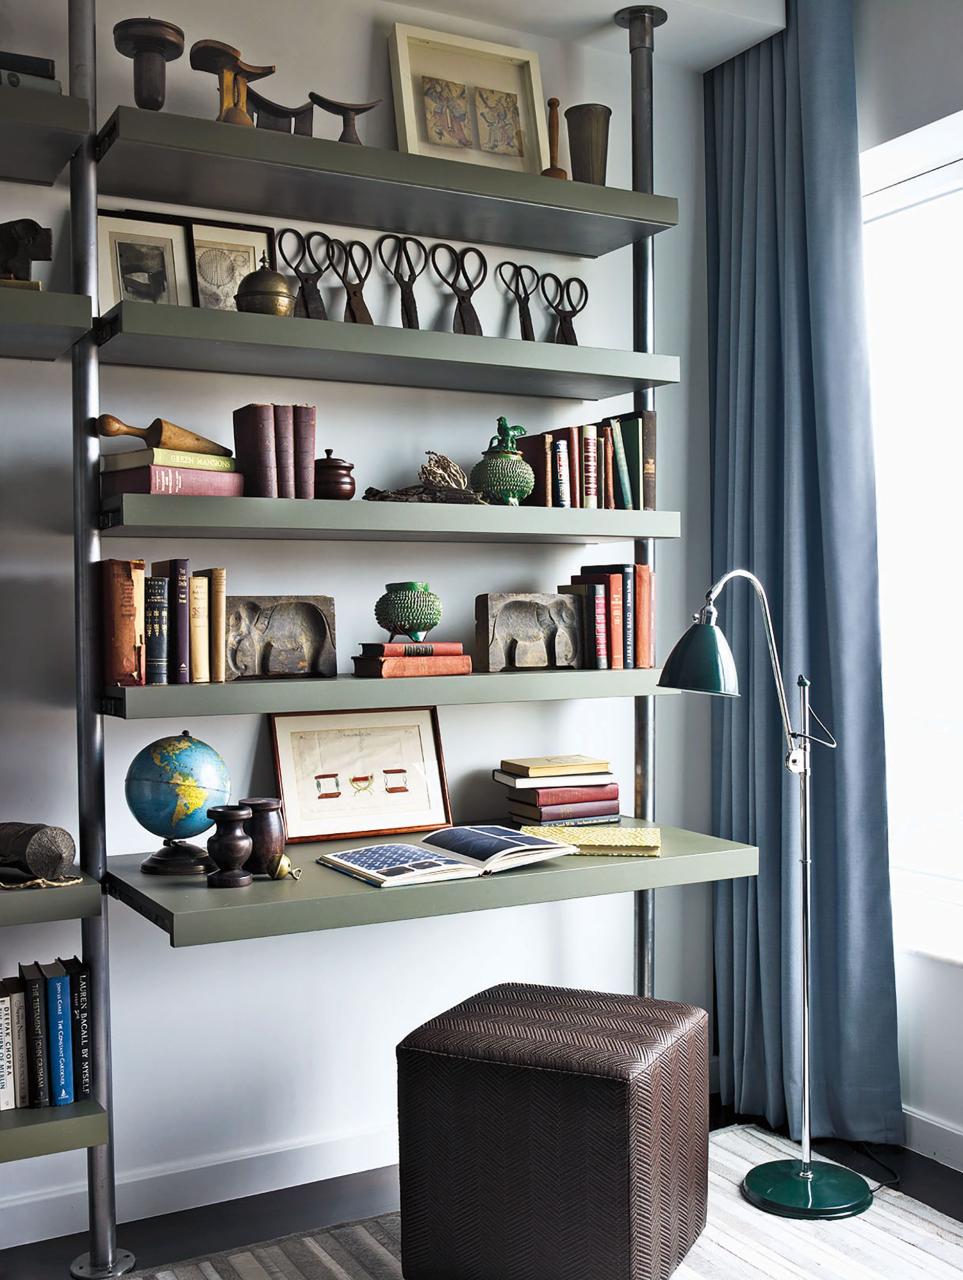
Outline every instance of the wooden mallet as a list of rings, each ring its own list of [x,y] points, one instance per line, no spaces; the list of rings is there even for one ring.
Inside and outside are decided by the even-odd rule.
[[[104,437],[132,436],[141,439],[147,447],[228,457],[232,456],[232,450],[196,433],[158,417],[145,428],[138,428],[125,423],[113,415],[103,414],[96,419],[97,434]]]

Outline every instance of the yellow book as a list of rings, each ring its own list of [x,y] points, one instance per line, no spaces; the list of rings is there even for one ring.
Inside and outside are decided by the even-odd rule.
[[[210,683],[210,665],[209,584],[207,577],[196,574],[191,576],[189,591],[190,647],[190,678],[192,683]]]
[[[514,776],[529,777],[609,772],[609,761],[578,754],[509,759],[501,761],[501,770]]]
[[[524,834],[536,836],[575,846],[578,854],[634,857],[658,857],[661,850],[661,832],[658,827],[580,826],[559,826],[524,826],[520,829]]]
[[[210,682],[222,683],[226,681],[226,568],[216,567],[198,572],[208,583],[208,600],[210,663]]]

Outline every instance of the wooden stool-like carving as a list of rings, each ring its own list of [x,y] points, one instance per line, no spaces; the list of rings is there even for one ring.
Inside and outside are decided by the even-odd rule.
[[[270,100],[250,87],[248,93],[249,111],[254,116],[256,128],[297,135],[312,136],[313,114],[314,108],[311,101],[297,107],[286,107]]]
[[[275,65],[257,66],[243,62],[238,50],[224,43],[213,40],[200,40],[191,47],[190,64],[193,69],[217,74],[220,105],[217,121],[251,127],[255,124],[247,108],[248,82],[270,76],[276,69]]]

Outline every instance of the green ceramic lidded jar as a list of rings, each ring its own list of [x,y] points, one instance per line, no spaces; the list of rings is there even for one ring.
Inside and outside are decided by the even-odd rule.
[[[442,606],[439,597],[431,591],[429,584],[418,582],[387,583],[385,594],[378,599],[375,606],[375,618],[379,625],[389,633],[391,641],[398,635],[408,636],[413,642],[422,642],[429,632],[441,622]]]
[[[491,438],[488,448],[471,472],[470,482],[473,489],[492,501],[515,506],[532,493],[535,483],[534,472],[516,447],[517,438],[526,434],[525,429],[519,425],[509,426],[507,419],[502,416],[497,419],[497,435]]]

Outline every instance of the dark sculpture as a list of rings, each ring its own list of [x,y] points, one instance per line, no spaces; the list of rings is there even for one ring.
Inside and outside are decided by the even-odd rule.
[[[134,91],[135,102],[138,107],[156,111],[163,107],[166,96],[166,63],[177,59],[183,55],[185,39],[183,30],[171,22],[149,18],[132,18],[117,23],[113,30],[115,47],[122,55],[133,59]]]
[[[328,596],[295,597],[227,597],[226,678],[297,676],[332,677],[337,674],[334,601]]]
[[[247,91],[248,111],[253,116],[256,128],[290,134],[312,137],[313,113],[313,104],[309,102],[297,107],[286,107],[275,103],[249,86]]]
[[[247,127],[255,127],[247,106],[249,82],[271,75],[277,68],[273,65],[255,65],[244,62],[238,50],[222,42],[213,40],[199,40],[193,45],[190,52],[190,64],[193,69],[212,73],[218,76],[219,110],[216,120]]]
[[[35,220],[23,218],[0,224],[0,276],[25,281],[31,281],[31,263],[50,261],[52,256],[52,234],[50,228],[43,228]]]
[[[580,618],[571,598],[563,594],[547,593],[494,593],[476,596],[476,670],[496,672],[508,669],[578,668],[581,663],[582,644]]]
[[[313,92],[309,92],[309,97],[313,103],[323,110],[339,116],[342,120],[342,132],[338,140],[339,142],[357,145],[363,145],[357,131],[356,124],[356,117],[369,111],[381,103],[382,99],[360,104],[351,104],[339,102]]]

